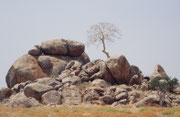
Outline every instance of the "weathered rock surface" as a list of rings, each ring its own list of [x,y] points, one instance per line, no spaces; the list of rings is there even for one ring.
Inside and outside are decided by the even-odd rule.
[[[28,97],[32,97],[38,100],[41,100],[41,96],[45,93],[53,89],[53,87],[51,86],[46,85],[38,83],[30,83],[32,84],[28,84],[24,89],[24,94]]]
[[[103,97],[102,100],[103,103],[111,105],[114,101],[114,98],[112,97],[113,96],[107,95]]]
[[[30,80],[34,80],[40,78],[48,76],[42,71],[42,70],[39,66],[38,62],[37,62],[36,58],[30,55],[27,54],[21,57],[17,60],[15,62],[12,66],[8,72],[7,76],[6,77],[6,82],[8,87],[11,88],[16,84]]]
[[[83,71],[79,74],[81,74],[81,78],[82,77],[88,81],[88,80],[92,80],[90,81],[97,79],[103,79],[109,83],[114,84],[115,82],[115,81],[113,77],[107,67],[106,63],[102,60],[98,59],[99,60],[94,60],[86,64],[82,67]]]
[[[35,107],[39,106],[39,103],[36,99],[32,98],[29,97],[29,98],[25,96],[23,92],[21,92],[11,97],[9,101],[8,106],[10,108],[22,107],[26,108],[31,107]]]
[[[51,62],[50,58],[47,56],[41,56],[38,58],[38,62],[41,68],[44,69],[50,69],[53,65]]]
[[[1,102],[5,99],[9,98],[13,93],[13,91],[11,89],[7,88],[1,88],[0,91],[0,102]]]
[[[13,64],[8,73],[6,77],[6,81],[9,88],[0,89],[0,104],[8,104],[9,108],[18,107],[31,107],[43,105],[78,105],[84,103],[102,105],[122,106],[125,104],[133,104],[136,106],[147,106],[151,105],[156,106],[160,104],[159,96],[157,96],[157,92],[150,89],[148,84],[150,77],[144,77],[141,71],[137,66],[129,64],[125,56],[121,55],[116,56],[108,58],[106,61],[98,59],[90,62],[88,55],[84,52],[85,48],[83,43],[71,40],[59,39],[53,39],[51,40],[43,41],[40,46],[35,46],[25,55],[21,57]],[[167,97],[169,97],[164,103],[165,106],[169,107],[173,106],[168,102],[170,102],[174,105],[180,105],[179,89],[174,87],[173,93],[168,91]],[[155,69],[151,78],[158,76],[167,76],[163,68],[158,64]]]
[[[68,49],[68,55],[71,56],[79,56],[83,53],[85,49],[85,45],[82,43],[77,41],[71,40],[66,40]]]
[[[82,103],[82,99],[80,90],[77,88],[65,88],[65,90],[64,88],[62,92],[63,100],[63,104],[72,105],[77,105],[81,103]]]
[[[168,77],[168,76],[165,71],[161,65],[157,64],[155,67],[153,72],[151,78],[152,79],[156,77]]]
[[[85,47],[83,43],[75,41],[62,39],[53,39],[51,40],[43,41],[41,45],[39,46],[34,46],[33,48],[29,50],[28,54],[25,55],[21,57],[17,60],[15,62],[12,66],[7,74],[6,78],[6,82],[9,88],[12,88],[14,85],[19,83],[29,81],[27,80],[33,81],[40,78],[47,77],[56,78],[60,75],[62,71],[64,71],[67,65],[70,61],[75,61],[75,63],[77,63],[70,67],[72,67],[72,69],[76,69],[78,64],[81,68],[81,66],[89,62],[90,62],[90,60],[88,56],[84,51]],[[80,68],[73,72],[75,72],[76,75],[80,72]]]
[[[67,44],[65,40],[63,39],[50,39],[52,40],[47,40],[42,42],[41,45],[42,50],[44,54],[49,55],[67,55],[68,51]]]
[[[52,90],[52,91],[47,92],[42,95],[41,102],[46,105],[51,104],[58,105],[62,104],[62,98],[61,94],[57,91],[56,90]]]
[[[128,84],[131,77],[130,74],[130,70],[131,68],[126,58],[124,57],[126,56],[120,55],[116,56],[115,56],[107,59],[106,62],[107,66],[109,69],[111,73],[115,79],[118,84],[124,84],[122,83]]]
[[[94,79],[96,80],[92,81],[92,85],[103,87],[107,87],[108,85],[108,84],[105,80],[101,79]]]
[[[52,78],[47,77],[43,78],[35,80],[35,82],[41,84],[51,86],[51,87],[62,86],[62,83],[53,78]]]
[[[128,97],[128,93],[126,92],[122,92],[124,93],[121,93],[117,95],[116,94],[115,100],[118,101],[122,99],[124,99]]]
[[[147,106],[148,103],[153,103],[159,101],[157,97],[158,96],[153,95],[149,95],[151,96],[146,97],[138,102],[134,104],[137,108],[138,107]]]
[[[72,77],[67,77],[62,80],[62,84],[64,84],[69,83],[74,85],[75,84],[81,83],[81,79],[79,77],[75,76],[70,76]]]
[[[40,56],[42,54],[41,50],[39,46],[35,46],[27,52],[29,53],[27,54],[34,56]]]

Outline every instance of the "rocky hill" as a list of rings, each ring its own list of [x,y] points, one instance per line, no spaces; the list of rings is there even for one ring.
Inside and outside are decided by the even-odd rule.
[[[118,55],[110,58],[104,61],[100,59],[91,61],[88,56],[84,51],[86,46],[83,43],[71,40],[59,39],[50,39],[52,40],[43,41],[41,45],[37,45],[28,51],[28,53],[16,60],[9,70],[6,77],[6,81],[8,88],[4,88],[0,89],[0,103],[5,104],[10,108],[19,107],[31,107],[47,105],[78,105],[85,104],[110,105],[115,106],[128,104],[132,104],[137,107],[142,106],[159,106],[159,98],[156,91],[150,89],[148,83],[150,80],[158,76],[168,76],[161,65],[156,65],[154,71],[151,76],[143,76],[142,71],[138,67],[134,65],[130,65],[128,61],[124,55]],[[165,106],[169,107],[180,104],[180,90],[178,86],[174,91],[168,93],[169,97],[165,102]]]

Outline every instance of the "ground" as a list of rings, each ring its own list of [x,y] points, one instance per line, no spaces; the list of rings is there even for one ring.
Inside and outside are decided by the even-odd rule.
[[[47,107],[43,107],[23,108],[19,108],[9,109],[4,105],[0,105],[0,117],[180,117],[180,106],[175,107],[171,108],[150,107],[142,107],[138,108],[128,105],[121,107],[101,106],[78,106],[64,107],[66,106]]]

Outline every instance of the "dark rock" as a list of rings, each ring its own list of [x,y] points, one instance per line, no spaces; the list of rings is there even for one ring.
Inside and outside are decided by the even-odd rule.
[[[68,55],[71,56],[79,56],[83,53],[85,49],[85,45],[82,43],[77,41],[71,40],[66,40],[68,49]]]
[[[13,91],[11,89],[7,88],[1,88],[0,91],[0,102],[1,102],[5,99],[9,98],[13,93]]]
[[[114,98],[112,97],[113,96],[107,95],[103,97],[102,100],[103,103],[111,105],[114,101]]]

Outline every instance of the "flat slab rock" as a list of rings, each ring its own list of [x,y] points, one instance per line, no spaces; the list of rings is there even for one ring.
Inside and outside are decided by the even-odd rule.
[[[32,97],[38,100],[41,100],[41,96],[45,93],[53,89],[53,87],[51,86],[46,85],[38,83],[30,83],[32,84],[28,84],[24,89],[24,94],[28,97]]]
[[[49,55],[64,55],[75,56],[79,56],[84,52],[85,46],[83,43],[76,41],[71,40],[59,39],[50,39],[52,40],[47,40],[42,42],[41,47],[44,54]]]

